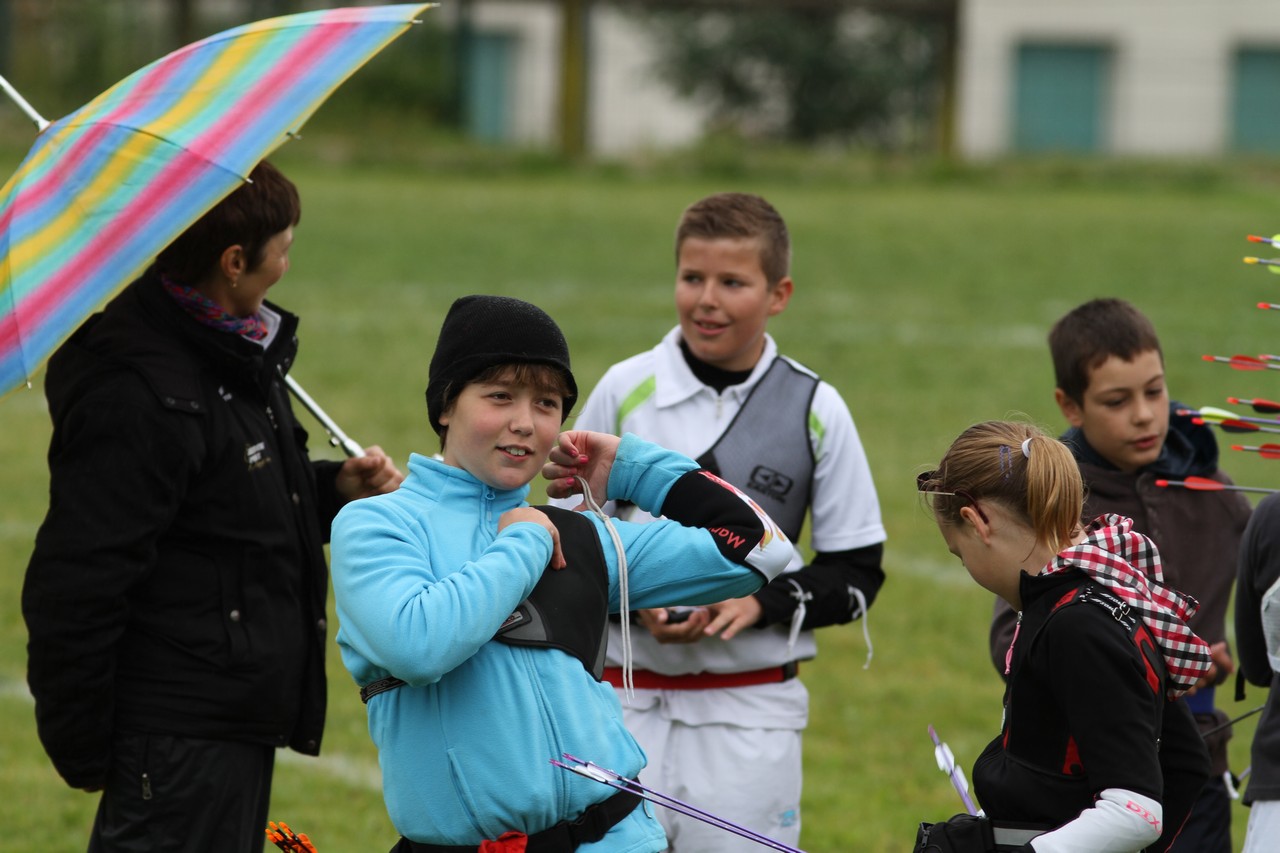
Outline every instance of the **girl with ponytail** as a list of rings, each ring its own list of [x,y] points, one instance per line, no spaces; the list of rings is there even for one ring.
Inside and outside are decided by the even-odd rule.
[[[1038,853],[1085,850],[1107,853],[1167,850],[1208,774],[1207,752],[1183,703],[1174,703],[1209,666],[1209,647],[1185,626],[1198,603],[1163,585],[1159,554],[1149,539],[1133,531],[1131,521],[1113,514],[1082,523],[1084,490],[1076,461],[1066,446],[1031,425],[994,420],[968,428],[952,443],[936,470],[918,476],[919,491],[928,495],[941,536],[977,583],[1005,599],[1019,614],[1018,628],[1005,662],[1007,683],[1002,731],[982,753],[973,770],[974,790],[984,812],[998,830],[1006,824],[1035,825],[1046,831],[1016,849]]]

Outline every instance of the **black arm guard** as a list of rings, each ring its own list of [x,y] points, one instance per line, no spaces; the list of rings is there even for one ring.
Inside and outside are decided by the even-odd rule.
[[[662,515],[685,526],[706,528],[712,534],[725,557],[738,563],[745,564],[747,557],[762,540],[765,534],[764,523],[748,503],[746,497],[724,481],[707,471],[699,469],[681,476],[671,487],[661,509]]]
[[[869,609],[886,577],[881,567],[883,543],[873,545],[845,551],[816,554],[812,563],[796,571],[782,574],[755,594],[762,607],[762,617],[755,627],[789,623],[798,605],[795,584],[810,598],[806,603],[806,614],[801,627],[806,630],[850,622],[862,615],[859,603],[850,588],[862,590]]]

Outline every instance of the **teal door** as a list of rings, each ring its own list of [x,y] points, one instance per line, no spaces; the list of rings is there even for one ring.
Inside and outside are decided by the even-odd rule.
[[[466,129],[472,137],[487,142],[500,142],[510,140],[512,74],[516,37],[508,34],[475,32],[469,40],[466,65],[467,73],[464,100]]]
[[[1013,147],[1016,152],[1102,152],[1107,144],[1111,54],[1110,49],[1100,45],[1027,44],[1019,45],[1016,59],[1014,97]]]
[[[1271,153],[1280,152],[1280,48],[1242,48],[1236,52],[1234,63],[1234,89],[1232,95],[1232,147],[1239,152]]]

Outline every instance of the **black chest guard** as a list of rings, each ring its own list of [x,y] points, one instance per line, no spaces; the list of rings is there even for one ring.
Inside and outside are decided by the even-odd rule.
[[[566,566],[559,570],[546,569],[531,593],[503,623],[493,638],[504,643],[522,646],[556,648],[576,657],[598,682],[602,680],[605,659],[608,612],[608,571],[599,537],[593,524],[580,513],[549,506],[539,506],[557,528]],[[403,686],[406,682],[392,675],[361,687],[361,700],[366,703],[375,695]]]
[[[524,600],[498,630],[495,640],[515,645],[557,648],[576,657],[598,682],[602,679],[605,658],[608,609],[608,573],[603,551],[595,526],[580,513],[555,507],[539,506],[559,531],[561,546],[567,565],[561,570],[546,569],[529,596]]]

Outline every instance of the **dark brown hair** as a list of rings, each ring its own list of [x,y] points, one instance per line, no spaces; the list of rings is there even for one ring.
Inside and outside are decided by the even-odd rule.
[[[1056,386],[1078,404],[1082,404],[1084,394],[1089,385],[1090,374],[1112,356],[1131,362],[1142,353],[1155,350],[1163,362],[1162,350],[1154,327],[1148,318],[1129,302],[1116,298],[1101,298],[1084,303],[1059,319],[1047,336],[1054,369]]]
[[[156,265],[158,271],[180,283],[195,286],[216,267],[223,252],[230,246],[239,245],[244,249],[249,272],[262,262],[265,245],[272,237],[299,223],[301,214],[300,201],[296,186],[269,162],[263,161],[249,174],[249,182],[241,185],[202,216],[158,255]]]
[[[755,239],[759,241],[761,268],[771,288],[789,274],[791,247],[786,224],[775,208],[759,195],[741,193],[718,193],[691,204],[683,213],[676,231],[675,250],[678,264],[681,247],[687,238],[709,239]]]

